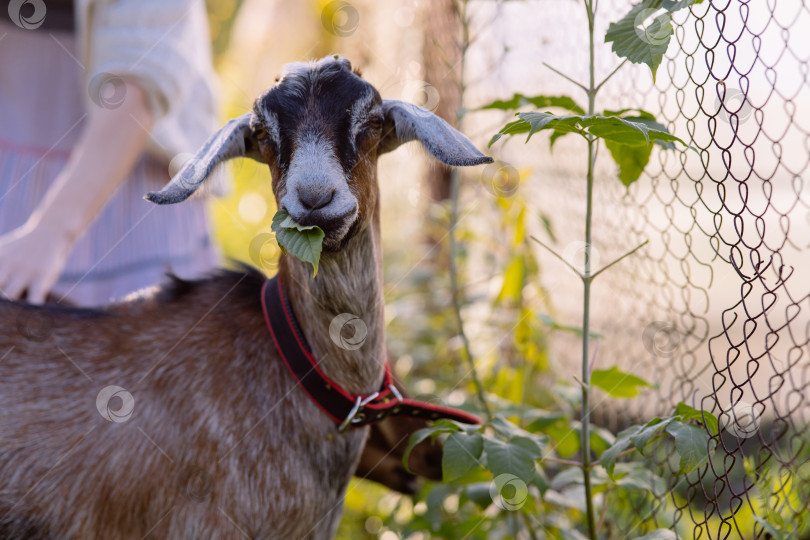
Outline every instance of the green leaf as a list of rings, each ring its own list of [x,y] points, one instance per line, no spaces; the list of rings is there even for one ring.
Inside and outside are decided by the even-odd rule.
[[[584,488],[580,487],[575,487],[560,491],[549,489],[544,495],[544,502],[565,508],[569,508],[584,512],[586,505],[585,503]]]
[[[580,446],[580,440],[577,432],[573,430],[567,419],[564,419],[556,423],[549,426],[543,431],[554,441],[553,448],[559,457],[566,458],[570,458],[579,452]]]
[[[557,243],[558,240],[554,230],[553,224],[550,217],[547,214],[541,213],[539,216],[544,229],[553,243]]]
[[[559,116],[545,112],[527,112],[517,114],[519,119],[508,124],[490,140],[490,146],[504,135],[512,135],[528,133],[527,142],[534,133],[543,130],[553,130],[560,133],[575,133],[585,138],[589,135],[609,141],[627,145],[649,145],[652,141],[661,144],[676,141],[686,146],[682,140],[668,132],[665,127],[648,118],[634,117],[627,119],[614,116],[584,115],[567,115]]]
[[[587,128],[589,133],[603,139],[629,145],[642,145],[660,141],[677,141],[686,146],[684,142],[667,131],[665,127],[655,122],[635,117],[626,118],[614,117],[595,116],[583,119],[582,125]]]
[[[451,433],[445,441],[443,447],[442,467],[443,475],[443,481],[448,482],[461,477],[480,464],[479,459],[483,450],[483,439],[480,433],[476,433],[469,435],[459,432],[455,433]]]
[[[511,474],[518,477],[525,483],[529,483],[534,475],[534,461],[542,456],[536,441],[523,437],[514,437],[508,442],[492,437],[485,437],[484,442],[484,449],[486,456],[486,467],[496,477],[502,474]]]
[[[602,112],[602,115],[607,117],[612,116],[618,116],[627,118],[626,114],[630,112],[635,113],[631,116],[638,118],[651,120],[655,120],[655,116],[651,113],[642,109],[634,108],[626,108],[618,110],[611,110],[607,109]]]
[[[665,430],[675,438],[675,447],[680,457],[680,464],[679,468],[681,473],[686,473],[696,469],[708,461],[710,455],[709,444],[710,438],[705,428],[690,424],[685,424],[678,421],[672,421]]]
[[[641,430],[641,426],[631,426],[618,434],[615,442],[611,447],[604,451],[600,457],[600,462],[607,472],[610,477],[614,479],[614,473],[616,462],[618,455],[628,449],[632,446],[632,442],[631,438]]]
[[[534,133],[546,129],[552,129],[563,134],[571,132],[585,136],[585,132],[578,124],[590,117],[581,115],[568,115],[558,116],[551,113],[531,112],[525,113],[518,113],[518,117],[529,124],[527,142]]]
[[[628,120],[638,124],[642,124],[655,131],[666,133],[669,133],[666,127],[662,124],[656,121],[652,115],[653,114],[640,110],[636,110],[635,112],[649,115],[649,117],[643,116],[627,116],[621,117],[625,120]],[[667,141],[655,138],[653,138],[652,142],[666,149],[675,150],[675,146],[671,141]],[[683,141],[679,141],[684,145]]]
[[[643,454],[645,448],[653,438],[662,432],[674,419],[670,418],[660,419],[662,418],[655,418],[649,422],[643,427],[636,434],[631,437],[631,441],[638,451]]]
[[[647,491],[659,495],[667,491],[667,484],[665,480],[656,474],[641,462],[634,462],[630,463],[623,463],[617,464],[615,474],[617,478],[616,485],[628,491]]]
[[[578,114],[585,114],[585,110],[580,106],[571,98],[567,96],[538,96],[530,97],[517,93],[507,100],[496,100],[478,109],[483,110],[489,109],[508,110],[516,109],[531,104],[538,108],[554,107],[563,109]]]
[[[597,454],[599,454],[614,444],[616,439],[615,435],[609,430],[597,426],[591,425],[590,438],[591,449]]]
[[[626,58],[633,63],[644,63],[650,68],[654,82],[657,70],[669,45],[673,31],[670,12],[659,10],[663,0],[646,0],[634,6],[622,19],[609,25],[605,38],[606,43],[613,42],[612,51],[622,58]]]
[[[549,146],[552,151],[554,146],[554,145],[557,140],[563,136],[569,133],[570,132],[557,131],[555,130],[551,135],[549,141]]]
[[[637,537],[633,540],[679,540],[677,535],[674,531],[667,529],[657,529],[641,537]]]
[[[535,467],[535,473],[532,479],[532,483],[539,491],[541,496],[550,488],[549,483],[545,470],[539,465]]]
[[[543,452],[543,448],[548,444],[548,436],[530,432],[511,422],[496,413],[488,425],[493,428],[496,433],[508,441],[520,440],[519,444],[530,451],[533,455],[541,456]]]
[[[530,432],[541,432],[565,418],[565,414],[560,411],[553,411],[536,415],[526,427],[526,430]]]
[[[460,427],[451,421],[442,419],[435,422],[430,426],[421,429],[411,434],[409,441],[402,458],[402,461],[406,469],[411,472],[408,466],[409,457],[415,446],[427,439],[429,436],[433,441],[440,433],[451,433],[461,431]]]
[[[652,150],[652,145],[627,145],[618,143],[611,141],[606,141],[605,144],[611,156],[619,168],[619,179],[625,187],[628,187],[638,180],[649,161]]]
[[[676,407],[675,414],[681,416],[682,421],[695,420],[703,423],[711,433],[713,435],[719,435],[718,421],[717,417],[706,411],[700,411],[689,406],[682,402],[679,402]]]
[[[638,180],[649,161],[652,150],[652,145],[630,145],[606,140],[605,144],[613,159],[619,167],[619,179],[627,188]],[[651,113],[637,109],[624,109],[619,111],[605,111],[604,115],[623,114],[631,111],[640,116],[624,117],[624,120],[628,120],[638,124],[642,124],[656,131],[668,132],[665,126],[655,121]],[[654,143],[666,149],[675,150],[673,142],[659,139],[652,139]]]
[[[509,304],[517,304],[521,297],[525,279],[525,260],[523,254],[519,254],[512,257],[504,273],[504,278],[502,287],[496,299],[496,303],[499,304],[506,302]]]
[[[645,0],[635,5],[624,17],[618,21],[609,25],[605,38],[606,43],[613,43],[611,50],[620,57],[637,64],[644,63],[650,68],[654,82],[657,70],[669,45],[673,32],[671,13],[701,2],[703,0]]]
[[[517,120],[509,123],[490,139],[487,147],[490,147],[498,140],[504,135],[509,135],[523,133],[528,131],[529,127],[526,123],[521,120]]]
[[[556,474],[551,483],[550,488],[559,491],[566,487],[573,485],[584,485],[584,477],[582,468],[576,467],[569,467]],[[593,478],[591,478],[593,486]]]
[[[788,536],[780,531],[766,520],[754,514],[754,519],[773,540],[787,540]]]
[[[593,370],[591,377],[591,384],[600,388],[613,397],[628,398],[637,396],[639,392],[637,387],[651,387],[652,385],[646,381],[634,375],[620,371],[617,367],[614,366],[606,370]]]
[[[488,482],[478,482],[466,485],[464,489],[466,496],[483,510],[492,504],[492,498],[490,491],[491,482],[487,481]]]
[[[313,276],[317,275],[319,261],[322,250],[322,244],[325,234],[318,226],[304,226],[296,223],[284,209],[278,209],[272,220],[271,229],[276,235],[276,240],[282,249],[293,256],[305,262],[309,262],[313,267]]]
[[[535,435],[525,430],[516,424],[510,421],[500,414],[496,414],[491,420],[490,425],[494,430],[504,438],[508,440],[516,436],[521,436],[527,438],[537,437]]]

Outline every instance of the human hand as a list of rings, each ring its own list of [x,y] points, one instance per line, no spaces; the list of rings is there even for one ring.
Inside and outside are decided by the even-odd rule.
[[[11,299],[23,299],[25,293],[25,298],[29,303],[42,304],[61,273],[74,243],[70,235],[46,221],[31,219],[26,224],[0,237],[0,292],[5,297]]]

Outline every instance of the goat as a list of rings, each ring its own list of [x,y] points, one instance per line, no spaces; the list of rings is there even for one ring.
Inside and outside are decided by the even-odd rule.
[[[264,321],[260,296],[266,278],[255,269],[239,272],[223,271],[194,282],[177,279],[123,302],[95,310],[33,305],[5,301],[0,304],[0,325],[10,330],[0,337],[0,535],[4,538],[331,538],[338,524],[347,484],[357,464],[369,428],[340,429],[299,387],[280,359]],[[146,196],[155,203],[177,203],[190,196],[222,161],[245,156],[269,165],[275,199],[299,224],[320,226],[325,233],[317,278],[308,264],[283,255],[279,267],[290,305],[323,372],[349,393],[366,396],[379,389],[384,376],[384,335],[377,156],[415,139],[444,164],[459,166],[491,162],[467,138],[427,110],[400,101],[386,100],[342,58],[328,57],[316,62],[287,64],[279,80],[255,101],[252,112],[232,120],[214,134],[163,190]],[[366,342],[358,349],[342,348],[329,337],[330,322],[342,312],[357,315],[367,326]]]

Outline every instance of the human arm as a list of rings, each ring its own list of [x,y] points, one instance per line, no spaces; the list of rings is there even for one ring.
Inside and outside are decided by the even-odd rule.
[[[18,228],[0,237],[0,290],[7,298],[20,299],[27,290],[26,300],[33,303],[42,303],[57,280],[74,245],[91,224],[131,170],[146,144],[155,119],[143,90],[135,80],[124,80],[125,92],[123,102],[115,108],[92,107],[88,114],[87,123],[65,166],[27,221]]]

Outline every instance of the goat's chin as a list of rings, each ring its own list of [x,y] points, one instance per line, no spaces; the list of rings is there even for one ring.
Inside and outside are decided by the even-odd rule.
[[[326,233],[322,245],[322,251],[331,253],[338,252],[344,249],[349,242],[357,233],[360,229],[360,220],[356,216],[353,221],[349,222],[337,229],[333,229]]]
[[[332,253],[340,251],[345,245],[348,240],[348,235],[344,235],[343,237],[336,237],[331,235],[327,235],[323,240],[322,249],[323,252]]]

